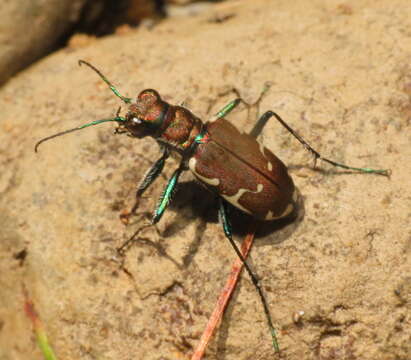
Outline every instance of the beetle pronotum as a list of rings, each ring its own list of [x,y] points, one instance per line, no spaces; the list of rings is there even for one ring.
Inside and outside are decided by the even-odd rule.
[[[230,102],[205,124],[186,108],[169,104],[162,99],[157,91],[150,89],[142,90],[133,104],[131,98],[122,96],[113,84],[95,67],[86,61],[80,60],[79,65],[84,64],[94,70],[120,100],[129,105],[128,111],[124,117],[117,114],[112,118],[99,120],[43,138],[35,146],[36,153],[40,144],[53,138],[91,126],[106,122],[115,122],[120,124],[115,133],[126,133],[132,137],[141,138],[147,136],[153,137],[159,144],[162,150],[162,155],[150,168],[137,186],[135,203],[130,212],[135,213],[142,195],[160,174],[171,152],[177,152],[181,158],[179,165],[169,180],[154,212],[152,225],[160,220],[171,200],[180,176],[183,171],[190,169],[194,176],[210,190],[219,195],[219,218],[226,236],[244,265],[260,295],[271,333],[274,347],[278,352],[278,345],[267,302],[259,282],[233,240],[231,227],[226,208],[227,202],[258,220],[269,221],[286,217],[295,209],[297,198],[296,190],[285,165],[272,152],[256,141],[256,137],[270,118],[274,117],[309,151],[314,155],[315,160],[320,159],[334,166],[366,173],[389,175],[389,171],[348,166],[323,157],[313,148],[274,112],[268,111],[263,114],[249,134],[242,133],[224,118],[228,114],[243,100],[238,98]]]

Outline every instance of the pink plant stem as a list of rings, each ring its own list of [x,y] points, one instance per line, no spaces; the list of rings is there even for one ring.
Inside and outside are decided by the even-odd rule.
[[[191,359],[192,360],[201,360],[205,352],[207,346],[213,335],[214,331],[218,328],[220,321],[227,306],[231,296],[234,291],[243,267],[242,262],[238,257],[233,264],[231,270],[231,272],[223,289],[217,301],[217,303],[204,331],[199,343]],[[246,259],[252,245],[254,238],[256,227],[255,221],[253,222],[241,246],[241,251],[244,259]]]

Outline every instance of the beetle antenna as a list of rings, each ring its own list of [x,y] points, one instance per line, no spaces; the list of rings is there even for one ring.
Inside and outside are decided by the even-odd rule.
[[[44,142],[49,140],[69,133],[86,128],[87,127],[97,125],[101,123],[108,122],[117,122],[121,123],[126,121],[124,117],[116,116],[115,118],[98,120],[79,126],[75,128],[63,131],[44,138],[40,140],[35,144],[34,151],[36,152],[38,151],[38,147]]]
[[[89,67],[96,72],[103,81],[107,84],[114,94],[127,104],[131,103],[132,99],[127,97],[122,96],[114,85],[104,76],[100,70],[99,70],[94,66],[88,62],[83,60],[79,60],[78,63],[80,67],[83,63],[84,64]]]

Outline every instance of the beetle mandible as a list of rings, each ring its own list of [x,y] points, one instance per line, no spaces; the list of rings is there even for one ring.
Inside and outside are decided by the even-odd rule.
[[[126,133],[132,137],[141,138],[148,136],[153,137],[159,144],[162,150],[162,155],[150,168],[137,186],[135,202],[129,214],[135,213],[143,193],[161,173],[171,152],[177,152],[181,158],[178,168],[174,172],[168,182],[153,215],[152,225],[159,221],[170,203],[182,172],[189,169],[200,182],[213,192],[219,195],[219,218],[224,230],[225,235],[242,261],[260,295],[271,333],[274,347],[278,352],[278,345],[268,306],[258,280],[252,271],[233,240],[230,222],[227,216],[226,202],[258,220],[269,221],[286,217],[292,213],[296,205],[297,193],[293,182],[283,162],[261,144],[257,142],[256,137],[270,118],[274,117],[283,126],[309,151],[313,154],[315,160],[320,159],[336,167],[368,173],[373,173],[388,176],[390,171],[365,168],[358,168],[345,165],[323,157],[274,112],[268,111],[263,114],[249,134],[243,133],[224,118],[243,100],[238,98],[230,102],[208,121],[203,122],[186,108],[169,104],[163,100],[156,90],[148,89],[141,91],[134,103],[131,98],[122,96],[116,88],[98,69],[88,62],[80,60],[79,65],[83,64],[94,70],[113,92],[120,99],[129,106],[125,117],[118,114],[113,118],[99,120],[43,138],[35,146],[36,153],[41,143],[56,137],[91,126],[106,122],[117,122],[119,126],[115,133]]]

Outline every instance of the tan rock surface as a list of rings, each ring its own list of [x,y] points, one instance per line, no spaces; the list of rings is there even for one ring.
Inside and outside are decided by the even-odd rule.
[[[157,228],[145,231],[146,241],[128,250],[122,272],[115,250],[139,225],[135,223],[125,228],[118,218],[120,211],[132,203],[135,184],[159,152],[152,139],[137,140],[112,134],[113,126],[103,125],[45,143],[36,156],[32,146],[41,137],[97,119],[113,116],[120,104],[90,69],[77,67],[77,59],[85,59],[99,67],[124,95],[134,96],[146,87],[157,89],[169,102],[185,104],[204,120],[235,96],[229,90],[235,86],[250,103],[257,98],[266,81],[273,83],[259,110],[275,110],[326,156],[352,165],[392,169],[392,178],[348,173],[319,164],[324,171],[312,171],[312,159],[292,137],[274,121],[268,124],[260,140],[287,164],[304,200],[304,218],[282,230],[265,234],[257,240],[250,259],[265,286],[285,359],[410,359],[411,350],[411,321],[410,200],[411,26],[409,1],[363,1],[350,5],[336,1],[263,1],[223,3],[204,15],[189,19],[171,19],[150,30],[145,29],[96,41],[86,48],[58,52],[20,75],[1,90],[0,178],[0,359],[30,359],[42,357],[34,344],[30,325],[22,310],[21,283],[25,284],[36,304],[59,359],[186,359],[196,345],[235,256],[216,221],[216,208],[212,197],[186,175],[175,201]],[[270,359],[274,358],[259,298],[245,274],[209,351],[207,359]],[[152,211],[166,181],[161,177],[146,194],[139,213]],[[253,120],[241,109],[228,118],[245,131],[252,127]],[[305,311],[299,325],[293,322],[294,312]],[[164,173],[169,176],[177,164],[170,160]],[[15,258],[24,249],[28,252],[24,262]]]
[[[61,38],[79,19],[85,0],[61,0],[57,1],[51,0],[35,0],[31,1],[19,0],[1,1],[0,7],[0,84],[6,81],[17,72],[26,67],[55,48],[57,43]]]

